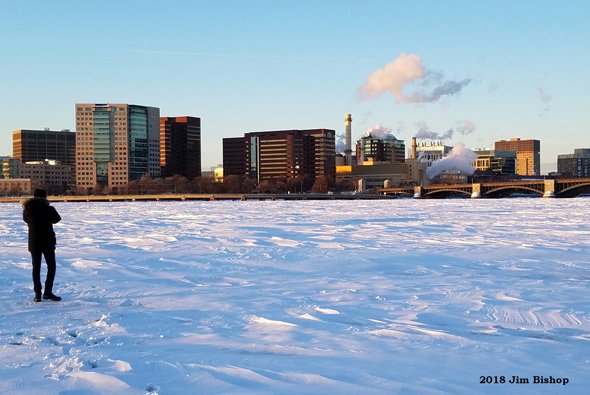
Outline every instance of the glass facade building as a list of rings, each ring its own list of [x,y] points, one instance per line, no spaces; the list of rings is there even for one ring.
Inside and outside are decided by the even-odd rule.
[[[159,137],[159,108],[124,104],[76,104],[76,185],[79,192],[84,193],[92,193],[95,189],[109,188],[113,193],[125,187],[129,181],[138,179],[147,174],[152,177],[160,176],[159,166],[154,166],[154,160],[159,165],[159,144],[154,144],[154,135],[156,142]]]

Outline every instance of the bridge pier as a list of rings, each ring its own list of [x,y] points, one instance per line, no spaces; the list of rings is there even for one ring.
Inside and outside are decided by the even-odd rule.
[[[556,197],[555,193],[556,189],[556,181],[557,180],[553,179],[546,180],[548,179],[544,180],[544,192],[543,197],[546,198],[552,198]]]
[[[473,183],[472,186],[472,191],[471,198],[481,198],[481,184],[479,183]]]
[[[417,186],[415,187],[414,188],[414,193],[413,197],[417,199],[423,198],[422,197],[422,188],[421,186]]]

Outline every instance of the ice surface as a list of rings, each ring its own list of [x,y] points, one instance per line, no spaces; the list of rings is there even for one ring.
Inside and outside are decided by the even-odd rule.
[[[0,303],[0,394],[183,394],[187,393],[220,394],[365,394],[586,393],[590,382],[590,198],[554,199],[333,201],[55,203],[63,221],[56,226],[58,267],[55,290],[64,301],[33,303],[30,260],[26,244],[26,229],[19,204],[0,204]],[[538,375],[569,378],[569,384],[480,384],[480,376],[532,377]]]

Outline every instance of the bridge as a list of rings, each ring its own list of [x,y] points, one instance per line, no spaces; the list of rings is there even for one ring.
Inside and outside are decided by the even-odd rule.
[[[573,178],[571,179],[548,179],[526,180],[499,182],[489,182],[466,184],[431,184],[426,186],[381,188],[377,192],[383,195],[408,196],[418,198],[440,198],[455,197],[478,198],[499,198],[506,197],[517,194],[523,194],[548,198],[557,197],[574,197],[582,194],[586,194],[590,193],[590,178]]]

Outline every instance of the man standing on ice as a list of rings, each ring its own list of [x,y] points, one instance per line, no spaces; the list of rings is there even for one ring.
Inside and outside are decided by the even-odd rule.
[[[34,191],[34,197],[24,202],[23,207],[23,219],[28,225],[28,248],[32,257],[32,275],[35,295],[34,302],[41,302],[41,293],[42,287],[40,277],[42,256],[46,257],[47,273],[43,298],[55,301],[60,301],[61,297],[54,295],[52,291],[56,270],[55,248],[56,244],[56,237],[52,225],[62,220],[56,209],[50,205],[47,199],[47,192],[41,188]]]

